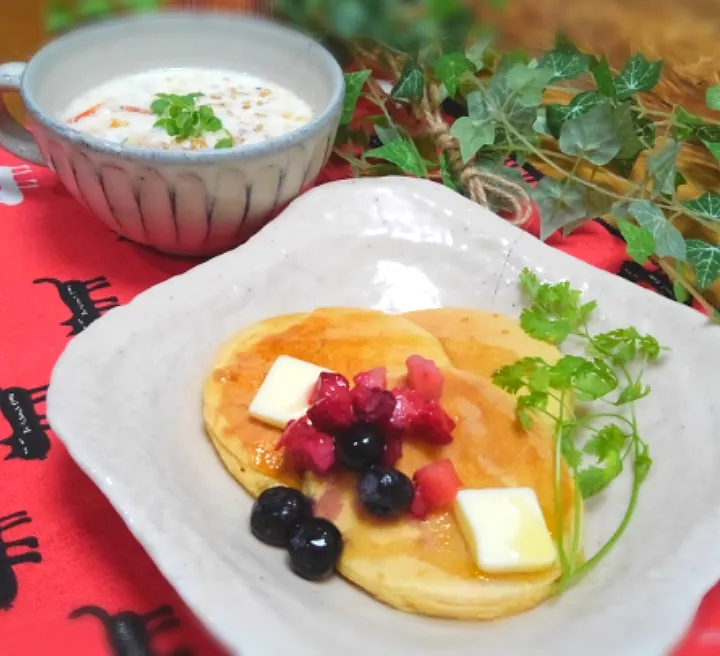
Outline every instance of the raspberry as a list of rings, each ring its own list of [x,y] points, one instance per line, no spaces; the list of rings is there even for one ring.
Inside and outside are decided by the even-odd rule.
[[[433,400],[429,401],[425,401],[420,408],[418,413],[413,420],[411,430],[423,439],[430,443],[442,445],[448,444],[453,441],[452,432],[456,425],[452,418],[446,413],[437,401]]]
[[[426,400],[439,400],[442,394],[444,378],[442,373],[432,360],[426,359],[419,355],[412,355],[406,359],[407,370],[406,383],[409,388],[417,392]]]
[[[365,372],[362,372],[354,376],[353,380],[356,386],[359,387],[369,389],[378,388],[384,391],[387,387],[387,371],[385,367],[378,367]]]
[[[333,466],[335,459],[334,441],[332,436],[320,431],[310,423],[306,417],[302,417],[301,419],[290,421],[285,428],[281,437],[275,448],[283,450],[291,466],[300,471],[309,470],[319,474],[325,473]]]
[[[311,397],[312,404],[307,412],[307,416],[315,427],[322,432],[333,434],[348,427],[355,421],[349,384],[346,378],[338,374],[323,372],[319,377]]]
[[[396,405],[396,399],[392,392],[375,387],[371,388],[357,386],[351,391],[352,404],[355,414],[359,421],[366,423],[373,423],[384,425],[390,420]]]

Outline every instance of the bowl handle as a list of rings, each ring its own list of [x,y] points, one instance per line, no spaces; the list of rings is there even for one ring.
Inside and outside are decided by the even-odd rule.
[[[26,63],[13,62],[0,65],[0,146],[19,158],[32,163],[46,166],[38,146],[31,132],[24,127],[11,116],[3,101],[3,93],[10,91],[19,91],[22,74],[26,66]]]

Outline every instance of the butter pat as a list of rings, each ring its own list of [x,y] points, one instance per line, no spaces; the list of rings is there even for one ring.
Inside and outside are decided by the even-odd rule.
[[[469,489],[458,492],[455,504],[455,513],[463,535],[479,568],[489,573],[535,572],[550,567],[557,559],[556,547],[548,530],[534,490],[530,488],[499,488],[495,489]]]
[[[249,407],[249,414],[256,419],[283,429],[289,421],[300,417],[306,412],[309,406],[309,398],[320,373],[329,371],[310,363],[288,356],[283,355],[278,357],[269,370],[261,386]]]

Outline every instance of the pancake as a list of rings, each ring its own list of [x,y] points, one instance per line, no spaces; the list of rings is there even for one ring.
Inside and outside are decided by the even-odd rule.
[[[358,505],[354,490],[354,475],[342,473],[331,476],[306,475],[303,491],[316,500],[316,512],[334,522],[343,534],[346,546],[339,567],[340,573],[378,599],[402,610],[452,618],[489,619],[514,614],[532,607],[546,599],[560,573],[559,565],[535,574],[492,575],[479,571],[451,510],[421,521],[406,517],[393,521],[373,519]],[[411,439],[405,442],[403,456],[396,467],[411,477],[418,468],[442,458],[450,458],[465,488],[512,487],[530,487],[535,490],[547,524],[553,535],[557,532],[553,475],[553,447],[546,426],[539,421],[529,433],[520,428],[516,420],[514,399],[494,386],[487,379],[449,368],[444,368],[445,383],[441,404],[457,422],[452,445],[433,446]],[[565,528],[572,526],[572,497],[574,488],[571,476],[564,470],[562,475],[563,519]]]
[[[403,317],[370,310],[331,308],[306,313],[274,317],[251,326],[233,337],[220,351],[216,357],[203,391],[203,409],[206,429],[227,469],[255,497],[267,487],[280,484],[301,488],[301,477],[286,465],[282,452],[276,451],[275,446],[280,437],[280,431],[248,416],[248,407],[273,363],[279,355],[292,356],[341,373],[349,377],[361,371],[384,365],[390,370],[404,371],[405,361],[409,355],[420,353],[444,367],[450,363],[438,341],[421,328]]]
[[[438,339],[442,345],[450,361],[455,368],[489,379],[495,371],[524,357],[540,357],[552,365],[563,356],[556,346],[534,339],[525,333],[517,320],[495,313],[465,308],[438,308],[411,312],[403,315]],[[574,402],[569,397],[565,411],[572,413]],[[557,413],[557,403],[551,400],[548,410]]]

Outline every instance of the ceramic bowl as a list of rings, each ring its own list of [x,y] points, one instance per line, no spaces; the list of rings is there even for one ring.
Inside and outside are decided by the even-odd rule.
[[[31,134],[13,120],[0,100],[0,145],[26,160],[51,167],[72,194],[114,231],[132,240],[171,253],[183,255],[210,255],[229,249],[250,237],[280,208],[312,184],[330,155],[338,125],[344,92],[342,71],[329,52],[307,37],[269,21],[237,14],[164,13],[148,17],[114,20],[80,29],[55,40],[38,52],[28,64],[13,63],[0,66],[0,91],[20,90],[31,120]],[[199,67],[229,69],[249,73],[289,89],[310,104],[315,116],[307,125],[268,142],[220,151],[167,151],[127,147],[81,133],[60,122],[59,115],[76,96],[115,77],[165,67]]]

